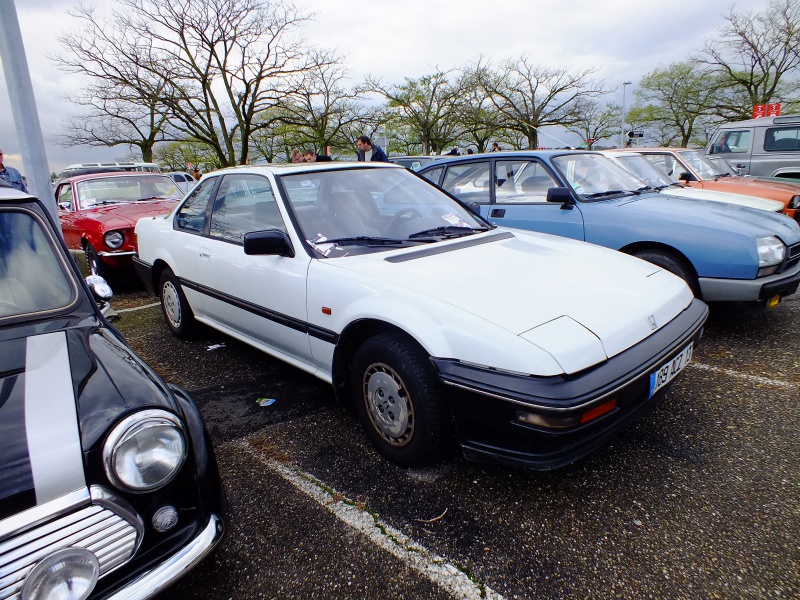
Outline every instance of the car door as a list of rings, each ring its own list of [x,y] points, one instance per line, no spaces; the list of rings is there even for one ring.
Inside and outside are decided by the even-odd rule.
[[[575,239],[584,240],[584,225],[582,213],[578,204],[572,204],[568,209],[559,203],[547,202],[547,193],[549,189],[560,185],[549,170],[542,162],[536,160],[516,159],[496,160],[494,164],[494,191],[491,204],[481,208],[481,214],[494,224],[507,227],[518,228],[538,231]]]
[[[62,234],[68,248],[75,249],[80,248],[80,232],[75,223],[75,219],[78,213],[72,183],[62,183],[58,187],[55,193],[58,209],[58,214],[61,222]]]
[[[727,129],[719,130],[709,146],[707,153],[727,158],[743,174],[749,173],[753,150],[753,132],[754,128],[741,128],[739,129]]]
[[[209,226],[196,260],[196,278],[203,291],[206,317],[220,327],[272,350],[279,355],[308,363],[311,356],[310,345],[307,334],[306,277],[310,257],[302,250],[293,257],[270,255],[245,255],[243,247],[244,233],[269,229],[287,230],[273,187],[267,177],[254,174],[230,174],[223,177],[211,207]]]

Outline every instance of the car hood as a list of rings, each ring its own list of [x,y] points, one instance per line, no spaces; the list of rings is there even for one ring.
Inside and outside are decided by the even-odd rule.
[[[630,196],[616,202],[619,208],[626,211],[629,219],[647,223],[670,223],[670,227],[680,227],[684,224],[688,227],[704,226],[714,229],[752,236],[753,238],[772,235],[777,235],[785,244],[790,245],[800,241],[800,228],[796,222],[787,216],[727,203],[676,197],[666,193],[648,193],[635,196]]]
[[[494,324],[537,345],[553,356],[567,373],[574,372],[611,357],[634,345],[671,320],[691,303],[693,295],[681,279],[651,264],[617,252],[589,244],[540,233],[499,229],[494,231],[454,241],[442,242],[418,249],[349,257],[334,260],[337,266],[356,272],[372,280],[381,280],[407,289],[410,297],[425,295],[441,302],[445,311],[464,311]]]
[[[134,228],[139,219],[146,217],[157,216],[166,214],[173,210],[179,201],[178,199],[144,201],[102,206],[84,211],[82,216],[95,220],[104,225],[106,229]]]
[[[685,198],[722,202],[773,212],[782,212],[785,206],[785,203],[761,197],[731,192],[698,188],[684,187],[670,187],[661,191],[667,195]]]
[[[98,446],[109,427],[120,418],[140,408],[154,407],[178,410],[174,400],[136,356],[106,330],[96,327],[80,327],[35,335],[15,337],[5,334],[0,341],[0,437],[3,441],[0,464],[0,520],[87,486],[83,470],[83,454]]]

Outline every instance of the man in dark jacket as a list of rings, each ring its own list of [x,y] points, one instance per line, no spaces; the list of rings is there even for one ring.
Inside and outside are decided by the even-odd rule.
[[[381,147],[373,144],[368,136],[362,135],[357,140],[358,151],[357,156],[357,161],[378,162],[389,162],[387,156]]]
[[[304,152],[304,158],[305,162],[329,162],[333,159],[328,155],[321,154],[317,154],[314,150],[309,149]]]

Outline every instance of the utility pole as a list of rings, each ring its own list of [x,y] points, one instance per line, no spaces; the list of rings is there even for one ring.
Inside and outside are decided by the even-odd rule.
[[[14,0],[0,0],[0,53],[11,105],[11,111],[20,145],[28,187],[33,195],[39,198],[50,213],[60,232],[60,222],[50,179],[49,169],[29,71]]]
[[[622,113],[621,117],[620,134],[620,142],[619,147],[624,149],[625,145],[625,135],[624,128],[625,130],[626,110],[626,86],[630,85],[633,82],[627,81],[622,83],[623,90]]]

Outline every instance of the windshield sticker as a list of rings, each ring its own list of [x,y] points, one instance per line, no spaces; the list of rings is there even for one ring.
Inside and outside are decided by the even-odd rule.
[[[460,227],[469,227],[469,224],[462,219],[456,215],[452,213],[448,213],[440,217],[453,226]]]

